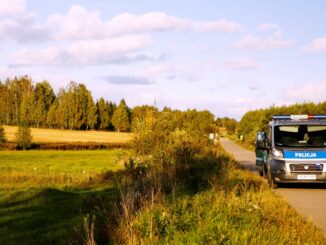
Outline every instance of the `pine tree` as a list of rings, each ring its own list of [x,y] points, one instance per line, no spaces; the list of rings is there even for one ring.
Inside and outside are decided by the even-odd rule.
[[[58,115],[58,119],[57,123],[59,128],[64,129],[68,129],[71,127],[71,123],[70,122],[72,113],[70,112],[71,102],[69,101],[70,93],[69,93],[63,88],[62,87],[59,91],[57,98],[58,100],[58,105],[55,111],[56,111]]]
[[[114,131],[114,127],[112,121],[113,115],[115,111],[117,108],[117,107],[116,103],[109,101],[110,102],[106,102],[106,109],[108,113],[109,117],[109,123],[108,130]]]
[[[45,126],[49,110],[55,99],[55,95],[51,86],[47,81],[44,81],[40,83],[37,83],[33,92],[34,101],[33,106],[33,120],[35,123],[36,127]]]
[[[60,119],[61,114],[60,113],[58,109],[59,105],[57,99],[55,99],[48,111],[47,116],[46,122],[47,126],[47,127],[52,128],[57,128],[59,127]]]
[[[92,96],[90,91],[87,90],[87,102],[86,119],[87,117],[86,124],[86,129],[94,129],[97,120],[96,107]]]
[[[32,82],[31,78],[27,76],[22,76],[24,77],[18,78],[15,77],[12,81],[9,81],[9,97],[10,103],[12,106],[12,110],[13,118],[12,123],[19,125],[21,118],[20,118],[22,111],[21,113],[21,107],[24,99],[25,97],[24,105],[25,103],[23,110],[28,109],[30,105],[29,105],[32,89],[33,89]],[[24,114],[26,112],[24,111],[23,111]]]
[[[20,124],[16,133],[16,138],[17,144],[20,149],[26,150],[31,148],[32,142],[32,138],[31,131],[27,123],[25,122],[24,122]]]
[[[96,106],[97,122],[96,125],[97,125],[96,128],[100,130],[105,130],[109,128],[110,122],[110,117],[107,108],[105,100],[101,97],[99,101],[96,104]]]
[[[3,85],[1,81],[0,82],[0,109],[1,107],[0,114],[0,122],[5,122],[6,120],[6,115],[7,101],[6,99],[7,89],[4,83]]]
[[[119,105],[115,111],[112,118],[112,123],[115,128],[118,132],[126,132],[130,130],[130,113],[128,108],[124,99],[122,99]]]
[[[27,123],[28,124],[33,124],[34,120],[33,119],[33,113],[34,97],[32,93],[32,92],[29,91],[24,94],[21,102],[20,111],[20,115],[19,120]]]

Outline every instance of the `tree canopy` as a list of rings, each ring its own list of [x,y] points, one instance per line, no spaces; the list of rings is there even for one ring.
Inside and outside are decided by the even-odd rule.
[[[134,129],[136,122],[143,119],[152,113],[159,114],[160,120],[164,121],[164,127],[173,131],[178,128],[186,129],[190,132],[199,134],[212,132],[217,129],[214,115],[208,111],[186,110],[188,111],[173,110],[169,108],[165,108],[160,112],[157,107],[150,105],[143,105],[134,107],[133,109],[129,108],[125,100],[122,98],[118,106],[113,102],[102,97],[95,101],[90,90],[88,90],[85,84],[72,81],[65,87],[60,88],[56,94],[48,81],[42,81],[34,84],[31,78],[27,76],[11,78],[8,78],[3,84],[0,80],[0,123],[7,125],[15,125],[19,126],[23,122],[27,127],[57,128],[61,129],[82,130],[98,129],[99,130],[114,130],[122,132],[128,132]]]
[[[115,111],[112,118],[112,123],[115,128],[118,132],[125,132],[130,130],[130,111],[126,104],[125,100],[123,98]]]
[[[268,122],[271,121],[273,115],[282,114],[326,114],[326,101],[318,104],[312,103],[308,103],[296,104],[288,106],[280,106],[278,107],[272,106],[268,108],[249,111],[244,115],[240,121],[238,131],[238,135],[243,135],[245,141],[254,145],[256,132],[262,130],[267,132]]]

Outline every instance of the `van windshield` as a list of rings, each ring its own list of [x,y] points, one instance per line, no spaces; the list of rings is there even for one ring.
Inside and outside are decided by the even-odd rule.
[[[282,125],[280,126],[275,126],[274,131],[275,141],[275,145],[279,146],[296,147],[321,147],[326,148],[326,125]]]

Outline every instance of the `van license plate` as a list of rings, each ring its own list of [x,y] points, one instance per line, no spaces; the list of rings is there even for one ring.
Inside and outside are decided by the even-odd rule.
[[[300,180],[316,180],[316,175],[297,175],[297,179]]]

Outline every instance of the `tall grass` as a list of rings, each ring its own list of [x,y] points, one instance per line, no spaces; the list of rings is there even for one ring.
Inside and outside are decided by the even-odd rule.
[[[214,146],[197,135],[177,129],[173,132],[164,132],[159,122],[151,117],[146,126],[141,128],[134,141],[135,156],[129,160],[129,176],[127,181],[119,182],[120,198],[117,204],[118,212],[116,219],[116,227],[110,235],[114,242],[120,244],[326,244],[321,231],[291,208],[284,200],[269,189],[263,179],[243,169],[227,154],[218,146]]]
[[[123,208],[117,233],[116,242],[124,244],[325,244],[326,240],[323,237],[322,232],[309,221],[300,215],[279,196],[269,189],[266,183],[259,177],[244,170],[231,167],[229,170],[217,172],[213,171],[209,174],[206,172],[202,179],[196,179],[200,182],[209,177],[210,181],[206,188],[200,188],[194,193],[192,183],[187,188],[179,189],[175,194],[156,191],[150,186],[140,207],[135,210],[134,204],[136,193],[130,191],[122,194],[121,204]]]

